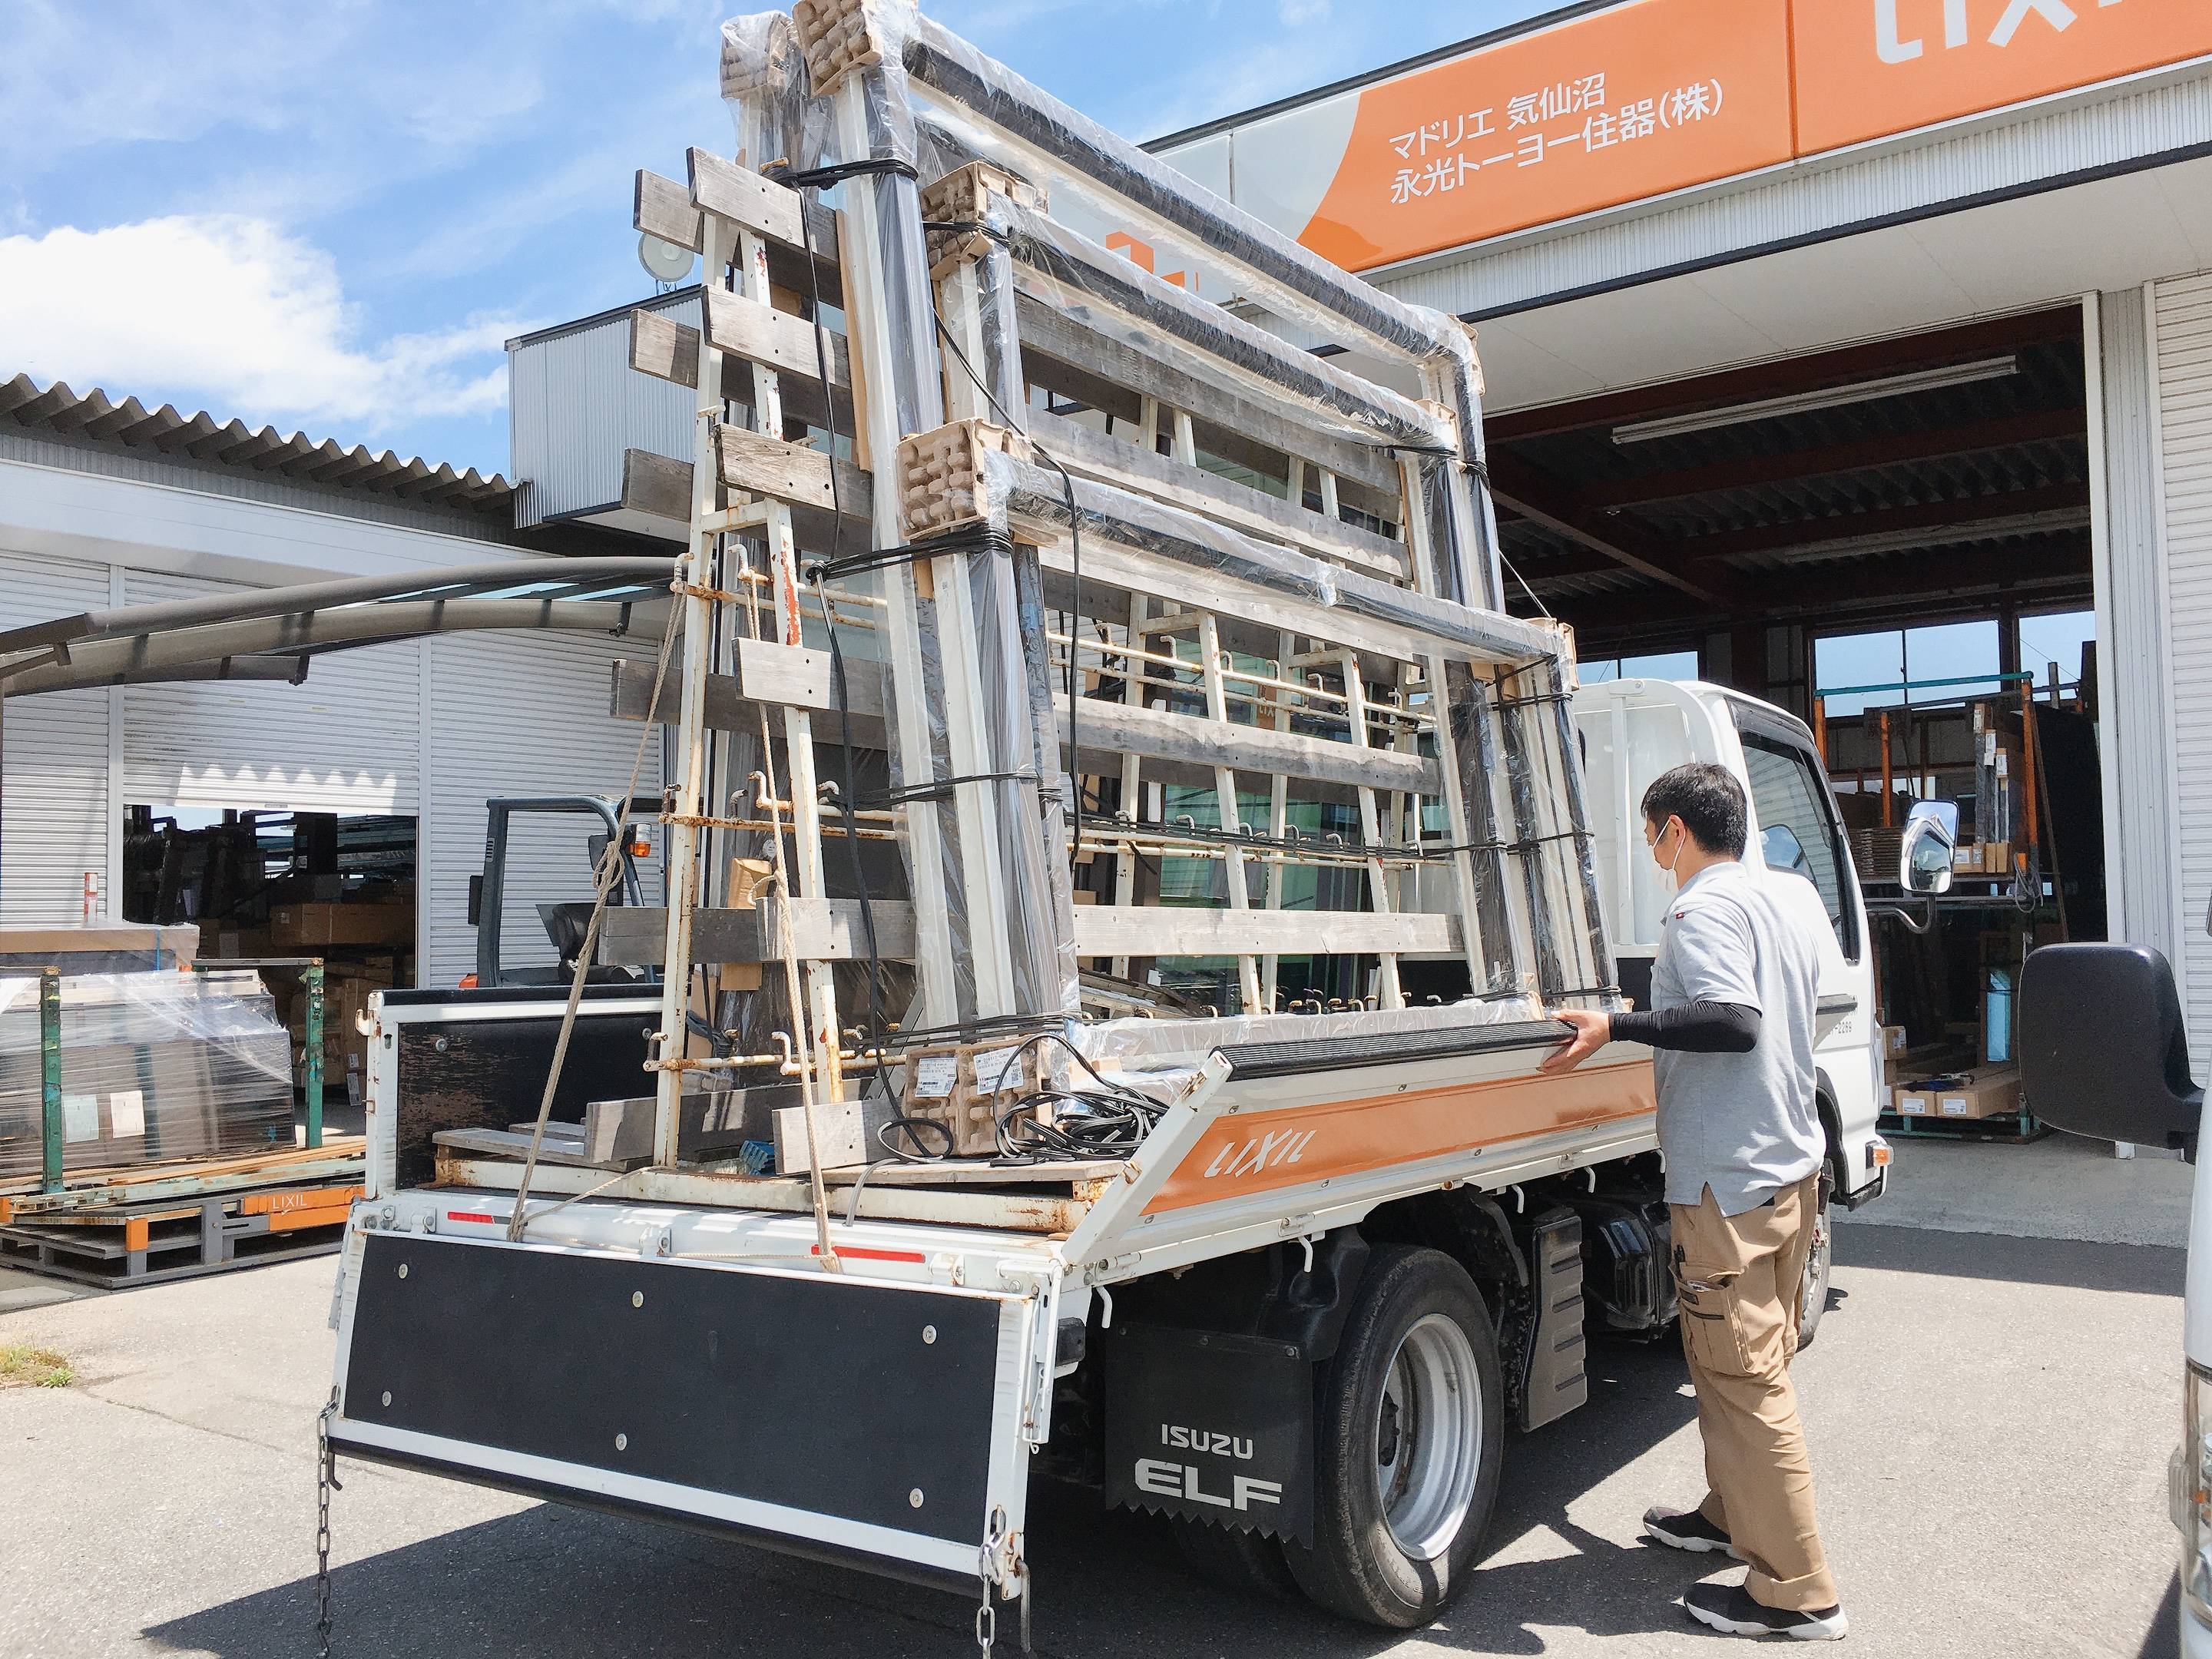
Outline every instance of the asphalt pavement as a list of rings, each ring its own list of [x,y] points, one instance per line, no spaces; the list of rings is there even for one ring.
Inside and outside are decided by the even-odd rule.
[[[2183,1251],[2168,1246],[1879,1225],[1873,1210],[1838,1230],[1832,1314],[1798,1365],[1824,1530],[1855,1627],[1845,1652],[1874,1656],[2171,1656],[2177,1538],[2166,1516],[2165,1468],[2179,1428]],[[319,1260],[0,1313],[0,1343],[40,1342],[70,1357],[70,1387],[0,1390],[0,1656],[56,1659],[179,1654],[270,1659],[313,1654],[314,1413],[329,1391],[331,1260]],[[1597,1346],[1588,1407],[1509,1444],[1504,1492],[1482,1567],[1442,1622],[1401,1636],[1341,1624],[1302,1604],[1249,1601],[1193,1578],[1158,1522],[1100,1510],[1093,1496],[1041,1483],[1031,1509],[1037,1650],[1050,1656],[1289,1659],[1445,1655],[1676,1656],[1728,1651],[1673,1603],[1710,1562],[1639,1543],[1638,1517],[1650,1502],[1692,1502],[1700,1490],[1701,1452],[1678,1349]],[[422,1476],[344,1464],[332,1510],[334,1655],[484,1659],[824,1659],[974,1654],[973,1603],[690,1534],[519,1500]]]

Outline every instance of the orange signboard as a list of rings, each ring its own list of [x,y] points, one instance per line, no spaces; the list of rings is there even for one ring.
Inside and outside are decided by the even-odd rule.
[[[1630,3],[1363,89],[1340,166],[1299,240],[1348,269],[1366,268],[1780,162],[1791,155],[1787,0],[1634,0]]]
[[[2004,106],[2212,52],[2212,6],[2204,0],[1795,0],[1797,151],[1807,155]]]
[[[1880,138],[2212,54],[2212,0],[1622,0],[1620,3],[1372,84],[1262,117],[1204,145],[1233,145],[1233,192],[1237,204],[1346,268],[1360,271]]]

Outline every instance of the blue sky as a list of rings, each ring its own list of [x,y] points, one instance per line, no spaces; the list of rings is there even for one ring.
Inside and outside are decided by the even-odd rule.
[[[720,8],[685,0],[546,0],[512,7],[393,0],[205,5],[8,0],[0,17],[0,381],[19,372],[216,414],[491,471],[507,462],[503,341],[517,332],[627,302],[648,291],[629,227],[631,174],[642,165],[680,178],[685,146],[732,147],[715,79]],[[948,0],[932,13],[1035,81],[1133,137],[1146,139],[1539,14],[1550,5],[1509,0]]]

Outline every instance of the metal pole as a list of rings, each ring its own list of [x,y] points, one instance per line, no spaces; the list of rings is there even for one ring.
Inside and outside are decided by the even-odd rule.
[[[309,960],[303,975],[307,1002],[305,1020],[304,1085],[306,1098],[306,1146],[312,1150],[323,1145],[323,1029],[325,1008],[325,967],[321,958]]]
[[[47,967],[40,970],[40,1005],[42,1086],[42,1191],[53,1194],[62,1189],[64,1169],[64,1117],[61,1055],[60,998],[61,975],[58,967]]]

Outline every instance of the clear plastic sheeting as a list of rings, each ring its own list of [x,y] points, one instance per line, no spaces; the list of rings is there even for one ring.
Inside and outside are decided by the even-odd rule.
[[[1546,1017],[1537,999],[1517,995],[1434,1006],[1306,1015],[1284,1013],[1190,1019],[1128,1018],[1095,1022],[1072,1033],[1073,1042],[1087,1059],[1116,1078],[1161,1081],[1181,1078],[1217,1048],[1249,1044],[1331,1041],[1353,1037],[1384,1036],[1537,1021]],[[1079,1087],[1079,1071],[1070,1081]]]
[[[1343,615],[1335,633],[1316,616],[1310,632],[1354,644],[1366,643],[1355,631],[1359,620],[1374,623],[1392,637],[1375,646],[1414,662],[1429,648],[1487,662],[1516,663],[1558,652],[1559,641],[1556,630],[1438,599],[1338,566],[1112,485],[1077,478],[1073,485],[1084,534],[1197,570],[1212,572],[1263,595],[1271,592]],[[987,453],[981,459],[988,489],[1010,518],[1064,531],[1067,525],[1066,489],[1057,473],[1004,454]],[[1208,609],[1207,600],[1234,601],[1233,592],[1182,595]]]
[[[1128,227],[1204,263],[1230,267],[1249,291],[1287,320],[1342,343],[1370,345],[1405,361],[1425,362],[1472,354],[1459,324],[1431,310],[1403,303],[1361,282],[1072,108],[920,14],[909,0],[868,0],[872,25],[906,77],[925,88],[939,125],[962,147],[1051,191],[1087,196],[1139,222]]]
[[[64,1170],[122,1167],[190,1158],[239,1157],[294,1145],[291,1040],[259,978],[251,972],[160,972],[68,975],[61,984],[62,1129]],[[37,1176],[42,1167],[44,1103],[39,979],[0,976],[0,1182]]]
[[[730,106],[736,134],[735,161],[757,173],[779,161],[792,163],[822,143],[818,131],[810,141],[807,126],[810,118],[820,122],[807,95],[805,65],[790,16],[780,11],[744,15],[724,22],[721,30],[720,82],[722,97]]]
[[[1121,339],[1145,356],[1170,362],[1243,396],[1273,402],[1294,400],[1294,412],[1312,425],[1369,443],[1434,447],[1451,444],[1456,436],[1450,423],[1435,412],[1384,387],[1354,376],[1118,256],[1052,218],[994,195],[984,221],[991,234],[1005,239],[1024,272],[1024,291],[1072,310],[1093,331]]]

